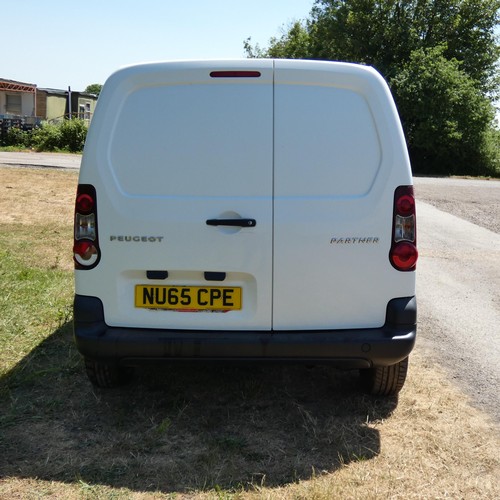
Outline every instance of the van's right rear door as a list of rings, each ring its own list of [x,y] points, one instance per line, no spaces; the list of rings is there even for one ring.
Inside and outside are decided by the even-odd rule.
[[[387,303],[394,298],[414,295],[415,273],[402,273],[392,268],[388,257],[391,244],[393,198],[396,185],[412,183],[409,163],[398,117],[387,87],[380,76],[371,69],[351,65],[278,60],[275,64],[274,135],[274,200],[273,329],[280,330],[342,329],[381,327],[385,321]]]

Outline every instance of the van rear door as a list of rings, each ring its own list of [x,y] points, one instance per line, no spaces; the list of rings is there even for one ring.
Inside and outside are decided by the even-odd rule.
[[[272,307],[273,61],[226,63],[182,63],[136,67],[123,70],[110,79],[106,91],[121,98],[105,98],[92,126],[103,135],[92,140],[98,145],[86,154],[84,173],[98,173],[101,179],[97,186],[98,220],[102,259],[97,269],[82,273],[81,293],[93,294],[92,290],[84,291],[84,274],[106,272],[99,280],[98,295],[103,298],[106,323],[112,326],[194,329],[271,329]],[[223,288],[232,290],[228,296],[231,303],[235,287],[241,290],[241,309],[213,313],[195,306],[182,309],[180,302],[190,300],[197,295],[204,305]],[[172,311],[159,307],[169,293],[179,301],[179,309]],[[243,227],[227,225],[238,219],[256,220]],[[168,271],[168,278],[164,279],[162,274],[148,271]],[[172,286],[178,290],[171,292],[163,286]]]
[[[101,297],[108,326],[214,330],[293,330],[375,328],[384,325],[386,306],[392,298],[414,296],[415,274],[396,271],[387,258],[391,247],[393,196],[397,186],[411,184],[411,173],[399,119],[387,86],[375,70],[352,65],[276,60],[165,63],[136,66],[119,71],[106,82],[89,133],[79,181],[96,186],[97,214],[101,261],[93,270],[78,271],[77,294]],[[214,307],[198,307],[224,293],[224,287],[231,298],[241,291],[241,304],[213,313]],[[190,302],[199,299],[193,307],[165,308],[165,300]],[[218,223],[239,220],[255,221],[244,227]]]
[[[275,144],[274,175],[274,255],[273,328],[279,330],[363,328],[378,327],[384,325],[387,302],[395,297],[414,295],[414,273],[399,273],[391,267],[388,257],[391,241],[393,196],[396,185],[411,183],[411,175],[403,136],[395,108],[386,85],[378,74],[371,69],[345,64],[321,64],[304,61],[275,61],[274,139]]]

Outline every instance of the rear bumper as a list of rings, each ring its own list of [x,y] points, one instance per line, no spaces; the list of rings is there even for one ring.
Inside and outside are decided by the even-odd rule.
[[[203,331],[110,327],[105,323],[102,303],[99,298],[76,295],[74,303],[74,332],[77,349],[85,356],[97,360],[116,361],[124,366],[157,361],[222,360],[251,361],[298,361],[333,364],[345,368],[364,368],[391,365],[407,357],[413,348],[416,337],[416,297],[392,299],[387,306],[386,323],[383,327],[374,329],[295,331]]]

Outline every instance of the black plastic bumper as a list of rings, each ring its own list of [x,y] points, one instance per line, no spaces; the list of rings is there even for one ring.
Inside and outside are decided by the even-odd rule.
[[[298,361],[333,364],[345,368],[364,368],[394,364],[408,356],[413,348],[416,337],[416,297],[397,298],[390,301],[387,306],[386,323],[383,327],[374,329],[295,331],[205,331],[109,327],[104,320],[103,305],[99,298],[75,295],[74,308],[74,332],[77,348],[84,356],[98,360],[116,361],[124,366],[157,361],[219,360]]]

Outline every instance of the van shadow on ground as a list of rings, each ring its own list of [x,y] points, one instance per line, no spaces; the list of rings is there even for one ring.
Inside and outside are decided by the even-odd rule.
[[[144,491],[180,492],[211,488],[238,489],[263,485],[273,487],[307,479],[323,472],[332,472],[351,461],[372,459],[380,452],[380,435],[368,422],[389,417],[397,403],[396,399],[378,400],[359,394],[356,372],[339,372],[323,367],[260,365],[227,366],[215,365],[170,365],[165,367],[140,369],[133,383],[121,389],[101,390],[92,387],[85,376],[82,362],[73,344],[70,323],[59,329],[31,353],[0,381],[0,477],[34,478],[71,483],[78,481]]]

